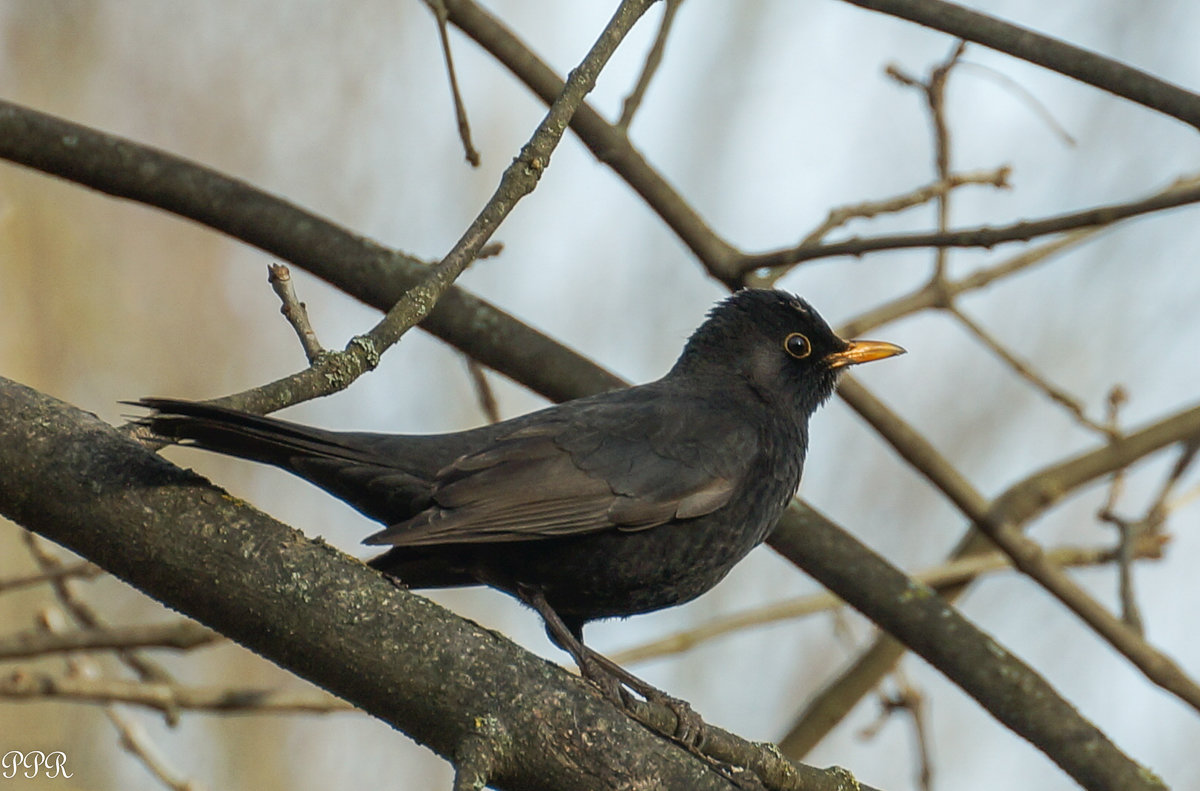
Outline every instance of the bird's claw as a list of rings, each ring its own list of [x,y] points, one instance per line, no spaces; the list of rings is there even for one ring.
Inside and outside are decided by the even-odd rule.
[[[705,733],[705,723],[699,714],[685,701],[655,690],[653,694],[647,695],[647,701],[667,707],[674,715],[676,719],[676,728],[673,738],[684,746],[693,749],[698,749],[702,744]]]
[[[598,688],[602,695],[623,711],[638,720],[636,707],[639,701],[635,694],[651,704],[660,705],[670,710],[675,715],[676,725],[672,738],[683,746],[693,750],[697,749],[704,740],[705,723],[698,713],[687,702],[672,696],[632,676],[628,679],[621,679],[593,662],[586,662],[580,668],[583,675]]]

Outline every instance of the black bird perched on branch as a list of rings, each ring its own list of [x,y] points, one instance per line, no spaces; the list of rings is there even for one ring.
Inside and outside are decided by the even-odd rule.
[[[900,347],[880,341],[842,341],[804,300],[777,290],[742,290],[717,305],[688,341],[673,369],[656,382],[567,402],[496,424],[458,433],[426,436],[331,432],[194,402],[148,397],[139,403],[157,411],[145,420],[156,434],[213,451],[276,465],[316,484],[388,527],[365,542],[392,547],[369,563],[413,589],[485,584],[516,595],[539,611],[552,638],[572,654],[582,671],[618,700],[621,682],[650,697],[662,694],[582,644],[582,627],[589,620],[646,612],[686,602],[712,588],[744,556],[767,537],[799,483],[807,444],[809,416],[832,394],[842,368],[903,353]]]

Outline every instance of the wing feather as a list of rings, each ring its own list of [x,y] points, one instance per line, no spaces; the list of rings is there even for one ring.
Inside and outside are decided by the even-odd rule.
[[[725,506],[737,489],[758,450],[757,438],[740,421],[723,419],[721,414],[688,402],[646,398],[642,401],[593,403],[557,420],[551,417],[519,427],[476,452],[463,455],[437,473],[428,509],[369,538],[368,543],[401,546],[541,540],[613,530],[635,531],[702,516]]]

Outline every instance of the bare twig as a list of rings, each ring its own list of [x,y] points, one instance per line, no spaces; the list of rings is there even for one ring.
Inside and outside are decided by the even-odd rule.
[[[1122,609],[1122,620],[1139,634],[1144,636],[1144,626],[1133,590],[1132,568],[1130,547],[1138,533],[1135,526],[1115,515],[1115,508],[1124,489],[1126,469],[1122,468],[1113,473],[1104,504],[1096,515],[1098,519],[1112,523],[1118,530],[1118,591]],[[1128,401],[1128,394],[1124,388],[1118,385],[1110,389],[1106,403],[1105,425],[1115,435],[1119,428],[1119,409]]]
[[[883,214],[901,212],[939,198],[960,187],[968,185],[986,185],[1001,189],[1009,188],[1008,178],[1011,174],[1011,168],[1003,166],[992,170],[952,173],[946,178],[896,196],[833,208],[822,222],[801,240],[800,246],[819,244],[826,235],[854,219],[869,219]],[[768,287],[790,270],[790,265],[753,273],[747,276],[747,285],[755,287]]]
[[[585,102],[571,119],[571,128],[598,160],[614,170],[663,220],[693,252],[714,277],[732,287],[740,284],[742,275],[735,270],[741,254],[735,247],[715,233],[704,219],[645,158],[633,145],[624,131],[609,123]],[[545,102],[551,102],[562,90],[563,80],[522,41],[493,16],[471,0],[444,0],[448,9],[450,22],[458,27],[507,68]]]
[[[970,61],[961,61],[960,68],[974,69],[983,75],[994,80],[1015,94],[1027,105],[1031,108],[1036,116],[1043,120],[1053,133],[1059,137],[1065,145],[1072,147],[1077,146],[1077,141],[1055,117],[1048,107],[1031,92],[1018,82],[1007,75],[987,65]]]
[[[302,345],[306,357],[310,364],[315,362],[324,351],[309,320],[306,304],[298,299],[289,268],[282,264],[269,264],[268,269],[269,274],[268,281],[281,301],[280,311],[296,333]]]
[[[904,713],[908,714],[913,726],[918,771],[917,784],[923,791],[931,791],[933,784],[933,771],[929,735],[926,727],[925,696],[907,680],[902,672],[893,673],[897,686],[895,693],[880,696],[881,711],[877,720],[860,731],[860,737],[867,739],[874,738],[886,723],[895,713]]]
[[[793,500],[770,540],[771,546],[921,656],[987,708],[994,717],[1043,751],[1084,787],[1092,790],[1125,788],[1164,789],[1163,783],[1117,748],[1108,737],[1067,702],[1044,678],[982,631],[925,586],[915,582],[808,505]]]
[[[269,688],[207,687],[187,686],[174,683],[141,682],[118,679],[91,679],[28,671],[17,671],[0,680],[0,697],[10,701],[30,701],[55,699],[97,704],[128,703],[168,712],[180,710],[197,710],[230,714],[278,713],[320,713],[352,711],[354,707],[345,701],[322,692],[294,691]]]
[[[369,332],[352,338],[343,351],[323,354],[308,368],[278,380],[229,396],[209,402],[259,414],[339,391],[378,365],[380,356],[412,328],[427,317],[439,299],[473,260],[518,202],[533,191],[572,118],[616,48],[653,0],[624,0],[581,64],[576,67],[527,143],[503,173],[496,190],[452,249],[417,284],[410,288]]]
[[[157,780],[175,791],[202,791],[203,787],[183,777],[181,773],[171,768],[155,744],[138,724],[123,715],[112,705],[104,705],[104,712],[119,733],[121,746],[146,767]],[[61,610],[53,608],[42,611],[40,620],[41,634],[45,638],[67,637],[66,617]],[[96,664],[84,656],[74,656],[67,660],[68,678],[84,681],[94,680],[100,674]]]
[[[1122,610],[1122,621],[1140,635],[1144,635],[1144,625],[1133,589],[1133,577],[1131,564],[1127,559],[1133,552],[1131,545],[1145,536],[1160,536],[1170,511],[1169,501],[1174,489],[1194,460],[1200,445],[1200,435],[1183,443],[1177,462],[1161,485],[1158,492],[1140,518],[1132,520],[1121,517],[1114,511],[1123,488],[1124,478],[1122,470],[1114,474],[1105,503],[1097,513],[1097,518],[1116,527],[1119,535],[1118,551],[1120,559],[1118,589]],[[1116,405],[1123,401],[1123,389],[1115,388],[1110,397],[1110,408],[1115,420]]]
[[[172,624],[98,628],[74,631],[54,630],[49,632],[42,629],[0,637],[0,660],[22,659],[50,654],[81,651],[142,649],[147,648],[170,648],[180,650],[188,650],[223,639],[219,634],[191,620],[182,620]]]
[[[385,312],[429,271],[427,263],[394,249],[383,247],[333,222],[232,177],[161,150],[21,106],[0,100],[0,158],[58,176],[106,194],[155,207],[211,228],[304,269],[367,304]],[[452,287],[420,326],[432,334],[552,400],[563,400],[623,386],[621,378],[463,289]],[[479,257],[496,253],[497,242],[482,246]]]
[[[472,167],[478,167],[481,161],[479,153],[473,146],[465,106],[459,88],[450,45],[447,27],[448,12],[443,0],[425,0],[426,5],[433,11],[436,19],[454,105],[458,132],[463,145],[466,159]]]
[[[139,723],[121,713],[113,706],[104,706],[104,712],[109,720],[117,730],[121,747],[136,758],[160,783],[174,791],[203,791],[207,786],[189,778],[170,764],[157,746]]]
[[[90,630],[103,630],[108,627],[97,612],[72,590],[69,577],[52,581],[56,596],[64,610],[78,626]],[[171,682],[171,676],[160,664],[131,650],[117,649],[117,657],[144,681]],[[28,551],[44,572],[51,572],[62,567],[62,562],[46,549],[40,539],[32,532],[24,532],[23,537]],[[174,722],[174,715],[168,711],[169,721]]]
[[[853,237],[842,241],[810,246],[800,246],[744,256],[738,266],[743,274],[757,269],[791,265],[815,259],[839,256],[857,256],[872,252],[927,247],[975,247],[990,248],[1005,243],[1030,240],[1042,236],[1085,228],[1108,225],[1126,219],[1166,209],[1200,202],[1200,186],[1193,185],[1181,188],[1175,187],[1143,199],[1048,217],[1039,220],[1023,221],[999,227],[984,226],[943,232],[911,233],[862,238]]]
[[[886,73],[902,84],[919,89],[925,98],[934,131],[935,154],[934,159],[936,178],[944,183],[950,176],[951,149],[949,128],[945,118],[945,87],[950,74],[965,50],[966,41],[959,41],[947,59],[932,69],[928,79],[922,81],[905,74],[895,65],[887,66]],[[937,216],[936,227],[939,232],[945,232],[949,225],[949,193],[943,193],[937,196]],[[935,250],[935,268],[934,279],[939,281],[944,277],[947,258],[947,248],[938,246]]]
[[[1026,250],[993,266],[982,268],[957,280],[947,279],[937,284],[930,281],[907,295],[896,298],[870,309],[840,326],[838,332],[845,337],[854,337],[888,323],[930,308],[943,307],[958,295],[983,288],[992,283],[1046,262],[1056,254],[1073,247],[1104,231],[1104,229],[1093,228],[1075,231]]]
[[[64,565],[21,577],[16,577],[5,579],[0,579],[0,594],[48,583],[54,583],[62,580],[74,578],[89,580],[104,574],[104,570],[92,563],[85,561],[69,565]]]
[[[1182,670],[1174,660],[1151,645],[1048,561],[1037,543],[1023,535],[1015,525],[1002,521],[987,520],[977,524],[984,533],[1014,560],[1014,565],[1047,590],[1135,665],[1148,679],[1176,696],[1200,713],[1200,686]]]
[[[733,288],[741,285],[749,272],[833,255],[857,255],[878,250],[933,246],[991,247],[1004,242],[1029,240],[1038,236],[1111,223],[1132,216],[1200,200],[1200,187],[1187,194],[1173,192],[1161,202],[1136,201],[996,228],[985,227],[945,233],[906,234],[840,242],[746,256],[716,234],[631,144],[622,131],[607,123],[592,109],[584,104],[572,120],[572,128],[599,160],[615,170],[647,203],[695,254],[712,276]],[[562,80],[523,43],[495,19],[469,0],[445,0],[452,23],[458,26],[547,102],[558,94]],[[1047,38],[952,6],[971,22],[955,17],[952,23],[940,24],[940,17],[923,6],[919,11],[909,8],[909,0],[891,0],[877,8],[899,16],[922,15],[917,21],[951,31],[960,38],[977,41],[1026,58],[1035,47],[1028,42]],[[1194,108],[1196,120],[1200,120],[1200,97],[1115,62],[1049,39],[1058,49],[1046,66],[1083,79],[1074,72],[1082,62],[1072,60],[1077,52],[1087,56],[1087,71],[1147,80],[1129,88],[1134,94],[1145,85],[1165,86],[1165,108],[1180,105]],[[976,19],[999,26],[1006,36],[1029,35],[1008,49],[996,35],[979,36],[970,32]],[[863,0],[859,4],[875,9],[870,0]]]
[[[667,39],[677,13],[684,0],[666,0],[660,25],[635,87],[623,102],[621,115],[616,124],[617,128],[627,133],[635,113],[640,106],[649,85],[661,63]]]
[[[951,303],[944,309],[950,314],[978,340],[1005,363],[1011,370],[1047,397],[1067,410],[1084,427],[1112,439],[1116,439],[1119,435],[1111,424],[1102,423],[1089,417],[1080,401],[1036,371],[1030,363],[1021,359],[979,324],[969,317],[955,304]]]
[[[933,476],[931,472],[946,464],[927,442],[848,376],[839,391],[896,449],[945,492],[973,521],[976,527],[1014,559],[1014,566],[1034,578],[1137,666],[1151,680],[1200,710],[1200,687],[1170,659],[1136,635],[1049,561],[1036,543],[1022,535],[1019,528],[1028,518],[1085,482],[1126,465],[1167,444],[1200,436],[1200,406],[1195,406],[1137,432],[1110,441],[1102,450],[1070,460],[1022,482],[1019,494],[1011,493],[979,512],[973,491],[952,467]]]
[[[479,405],[487,421],[492,424],[500,422],[501,418],[497,401],[484,367],[470,356],[463,356],[474,387]]]

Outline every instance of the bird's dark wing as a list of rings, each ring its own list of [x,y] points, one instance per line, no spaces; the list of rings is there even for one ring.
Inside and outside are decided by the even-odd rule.
[[[368,538],[366,543],[404,546],[537,540],[615,530],[638,530],[710,513],[725,505],[744,478],[759,445],[754,430],[722,413],[678,399],[638,398],[636,394],[627,400],[599,401],[522,425],[479,451],[462,456],[437,474],[432,494],[433,505],[416,516]]]

